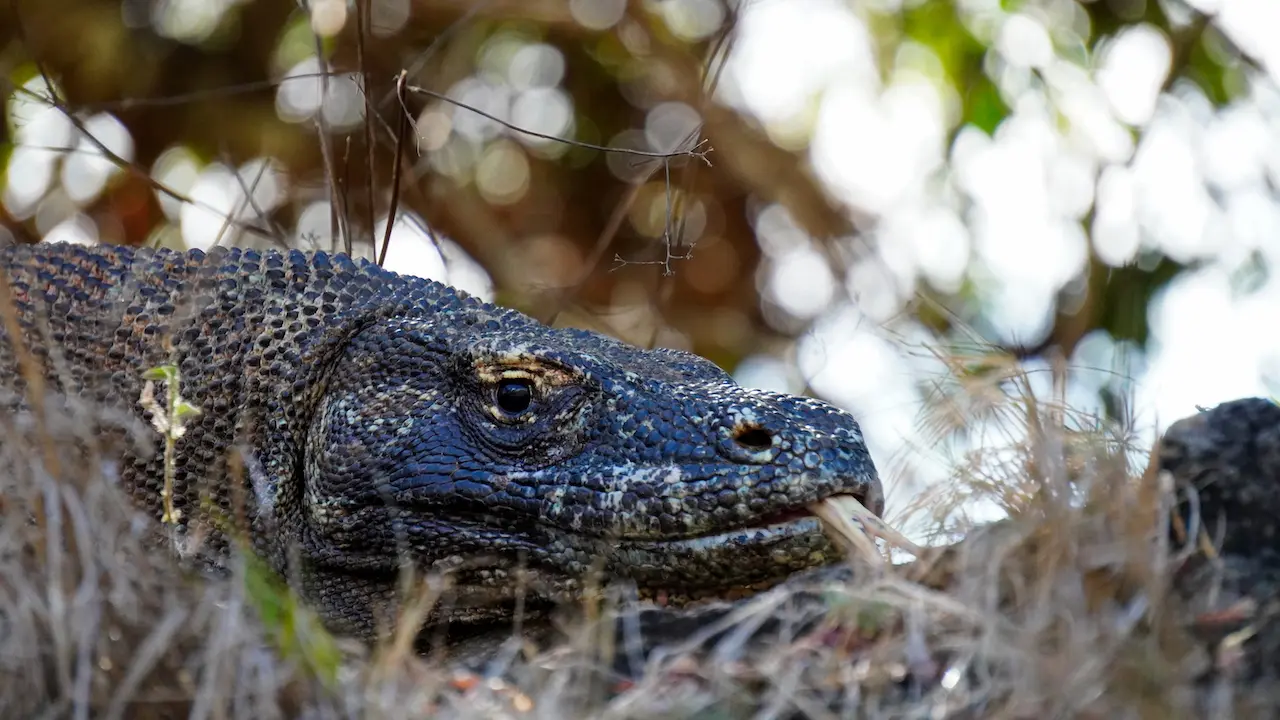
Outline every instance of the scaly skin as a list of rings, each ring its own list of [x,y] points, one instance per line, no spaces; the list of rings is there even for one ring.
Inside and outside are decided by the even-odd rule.
[[[0,248],[24,346],[38,363],[47,392],[85,399],[145,420],[151,416],[139,403],[145,369],[170,362],[179,366],[182,396],[203,410],[176,445],[175,504],[182,514],[179,535],[200,540],[201,556],[217,564],[228,550],[218,522],[244,517],[255,550],[278,572],[293,579],[336,630],[372,638],[393,598],[403,559],[454,576],[455,596],[430,621],[481,622],[506,617],[520,593],[529,612],[575,597],[593,569],[676,603],[775,582],[791,573],[840,558],[805,505],[835,494],[855,494],[876,514],[882,509],[880,485],[854,418],[818,400],[742,388],[718,367],[690,353],[635,348],[596,333],[547,327],[518,312],[489,305],[438,283],[395,274],[347,256],[221,249],[204,253],[45,244]],[[154,442],[123,457],[121,480],[140,506],[159,519],[164,472],[163,438],[149,429]],[[0,385],[12,410],[28,408],[17,347],[0,326]]]

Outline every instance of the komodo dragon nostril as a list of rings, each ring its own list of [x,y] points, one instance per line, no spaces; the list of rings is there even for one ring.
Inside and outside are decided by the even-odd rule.
[[[737,444],[750,451],[763,451],[771,447],[773,443],[773,434],[764,428],[757,425],[742,425],[734,430],[733,439]]]

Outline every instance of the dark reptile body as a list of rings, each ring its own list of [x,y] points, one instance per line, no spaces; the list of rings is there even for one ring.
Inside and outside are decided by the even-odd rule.
[[[218,248],[209,253],[44,244],[0,249],[25,348],[37,362],[47,392],[148,419],[139,402],[145,369],[170,362],[180,369],[182,395],[202,410],[177,444],[175,504],[183,513],[179,536],[200,539],[201,556],[220,564],[228,545],[218,523],[244,517],[254,549],[276,570],[295,580],[335,629],[370,637],[382,626],[405,557],[424,570],[450,572],[456,591],[431,620],[482,621],[508,616],[519,595],[527,611],[577,596],[592,570],[677,603],[778,581],[791,573],[840,558],[805,505],[834,494],[857,495],[875,513],[882,511],[880,483],[852,416],[817,400],[743,388],[706,359],[676,350],[641,350],[590,331],[549,328],[518,312],[493,306],[438,283],[393,273],[348,256]],[[163,438],[150,429],[151,441],[122,457],[120,479],[137,503],[158,519],[164,473]],[[0,375],[13,409],[29,408],[15,344],[0,328]],[[505,413],[495,400],[497,386],[511,379],[529,384],[533,399],[526,413]]]

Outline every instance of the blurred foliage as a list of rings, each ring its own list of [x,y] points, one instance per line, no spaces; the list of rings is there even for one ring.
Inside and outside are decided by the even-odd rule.
[[[614,5],[563,0],[435,0],[373,1],[375,8],[407,10],[407,20],[392,33],[372,33],[355,11],[370,8],[368,0],[340,3],[348,17],[335,37],[314,37],[305,0],[295,3],[260,0],[17,0],[0,8],[0,74],[15,88],[42,72],[55,81],[65,107],[79,117],[109,111],[133,135],[132,173],[121,173],[81,211],[95,221],[102,241],[131,244],[156,242],[167,222],[149,171],[166,149],[184,145],[201,161],[239,165],[255,157],[271,156],[289,179],[289,198],[235,239],[242,243],[291,243],[291,236],[274,237],[271,228],[292,228],[305,204],[334,195],[343,209],[333,228],[350,232],[319,244],[370,253],[380,242],[372,229],[392,205],[393,166],[400,165],[399,210],[415,212],[435,231],[455,241],[491,273],[498,298],[548,321],[598,326],[637,343],[671,342],[665,327],[676,330],[693,349],[731,368],[748,353],[786,346],[807,324],[770,321],[756,282],[764,259],[753,224],[758,208],[780,202],[837,267],[846,262],[836,242],[874,226],[875,217],[836,202],[815,177],[803,150],[780,147],[757,119],[712,98],[726,53],[732,49],[739,3],[630,0],[616,21],[599,30],[584,27],[574,9]],[[496,202],[478,188],[474,172],[441,173],[441,154],[466,148],[424,149],[422,119],[442,105],[421,92],[397,98],[396,77],[405,70],[407,84],[442,94],[488,72],[496,38],[551,45],[563,57],[563,89],[572,102],[573,138],[586,143],[639,147],[648,112],[663,103],[679,102],[697,111],[710,155],[643,161],[579,147],[555,154],[533,145],[514,146],[527,164],[527,179],[519,196]],[[1249,62],[1204,16],[1173,0],[1003,0],[999,9],[1035,11],[1048,20],[1056,52],[1088,67],[1099,44],[1137,23],[1150,23],[1169,39],[1174,63],[1165,87],[1189,80],[1219,105],[1239,95]],[[962,106],[948,131],[951,139],[965,126],[993,134],[1010,112],[1010,100],[993,80],[992,40],[974,1],[910,0],[850,5],[872,32],[883,73],[908,41],[931,49]],[[1055,327],[1043,343],[1017,352],[1036,356],[1056,347],[1067,353],[1095,327],[1142,342],[1147,336],[1145,307],[1155,291],[1182,269],[1165,258],[1113,270],[1093,256],[1082,296],[1062,302]],[[337,73],[362,71],[375,121],[339,127],[281,119],[275,84],[285,71],[319,51]],[[955,313],[918,308],[921,319],[944,334],[957,321],[981,326],[971,277],[956,294],[921,288]],[[218,22],[193,38],[160,21],[178,7],[205,8]],[[0,208],[0,221],[17,238],[39,238],[52,223],[39,212],[17,219]],[[715,4],[722,20],[694,40],[679,23]],[[673,226],[690,233],[664,246],[664,216],[672,199]],[[511,143],[512,133],[486,135],[478,157]],[[407,139],[395,137],[403,110],[420,125]],[[12,157],[12,126],[0,138],[0,163]]]

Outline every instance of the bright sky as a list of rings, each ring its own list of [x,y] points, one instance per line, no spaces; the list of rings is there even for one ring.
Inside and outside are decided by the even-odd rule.
[[[807,150],[817,174],[837,199],[878,219],[875,231],[848,242],[870,248],[841,278],[831,273],[812,242],[778,206],[766,207],[755,223],[766,256],[762,294],[788,314],[816,322],[789,357],[749,357],[736,373],[743,384],[797,391],[806,385],[858,416],[889,489],[891,507],[921,488],[898,478],[927,482],[944,476],[946,459],[931,456],[918,434],[922,381],[942,372],[920,348],[932,340],[922,327],[898,315],[922,280],[954,290],[969,276],[978,280],[989,331],[1006,340],[1034,343],[1048,330],[1058,293],[1078,280],[1091,241],[1106,263],[1142,262],[1151,249],[1199,266],[1169,285],[1148,309],[1152,335],[1146,356],[1097,332],[1079,346],[1070,399],[1088,408],[1102,383],[1134,391],[1146,432],[1221,401],[1280,390],[1280,276],[1256,270],[1280,265],[1280,149],[1280,3],[1273,0],[1191,0],[1262,66],[1239,101],[1217,110],[1191,86],[1158,95],[1172,55],[1162,34],[1147,26],[1132,27],[1099,51],[1092,74],[1054,54],[1074,32],[1070,3],[1028,3],[1016,13],[1005,12],[997,0],[956,0],[973,29],[996,48],[990,71],[1014,111],[991,136],[969,127],[948,147],[945,140],[958,119],[959,99],[942,81],[940,61],[927,48],[907,42],[885,68],[865,25],[846,0],[751,0],[720,91],[722,100],[755,114],[778,144]],[[18,96],[7,108],[18,129],[2,201],[17,218],[33,217],[47,238],[93,243],[98,228],[78,209],[101,193],[114,168],[57,112]],[[266,158],[235,167],[201,163],[184,148],[172,148],[153,164],[153,176],[198,201],[186,206],[161,196],[160,203],[185,244],[199,248],[236,239],[223,217],[251,218],[288,200],[288,179]],[[573,132],[573,102],[560,86],[567,69],[555,48],[499,35],[481,53],[480,70],[449,93],[504,118],[552,134]],[[528,190],[527,153],[558,153],[561,147],[531,138],[499,139],[496,123],[434,104],[418,119],[419,140],[436,172],[469,176],[490,202],[510,202]],[[443,280],[490,299],[494,288],[482,269],[446,238],[442,257],[416,217],[402,217],[393,229],[389,267]],[[276,96],[280,117],[303,124],[319,112],[336,128],[360,123],[359,89],[350,78],[334,78],[326,98],[315,79],[286,82]],[[204,3],[170,2],[151,21],[156,31],[180,41],[199,41],[238,0]],[[289,76],[316,72],[310,31],[335,32],[346,20],[344,3],[317,1],[311,29],[291,34],[273,62]],[[670,147],[698,124],[697,112],[677,102],[650,108],[645,125],[608,141]],[[671,0],[660,5],[665,19],[682,38],[706,37],[725,19],[712,0]],[[569,9],[585,27],[603,30],[619,22],[624,0],[570,0]],[[112,151],[130,160],[133,140],[114,117],[101,113],[86,123]],[[294,236],[304,245],[329,235],[329,207],[318,199],[304,208]],[[408,0],[374,0],[374,31],[382,37],[396,33],[410,15]],[[619,155],[609,165],[621,177],[636,170]],[[1085,237],[1079,221],[1094,212],[1094,236]],[[867,0],[861,7],[896,7],[899,0]],[[46,149],[67,146],[80,151],[63,157]],[[1144,128],[1137,146],[1133,126]]]

